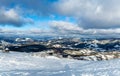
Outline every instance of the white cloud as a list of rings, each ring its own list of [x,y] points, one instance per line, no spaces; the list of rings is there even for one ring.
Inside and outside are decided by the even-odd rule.
[[[103,28],[101,29],[108,28],[116,28],[120,27],[120,8],[119,10],[120,5],[120,1],[118,0],[59,0],[59,2],[55,3],[56,8],[60,14],[68,16],[71,16],[76,18],[77,21],[78,19],[79,26],[80,26],[84,28]]]
[[[34,15],[40,17],[41,15],[44,19],[44,15],[46,17],[50,16],[52,21],[49,22],[48,25],[47,24],[47,21],[45,22],[46,24],[40,24],[40,30],[35,24],[36,29],[34,28],[31,29],[33,30],[27,30],[31,33],[38,33],[40,34],[46,32],[44,31],[48,31],[45,33],[50,33],[50,32],[58,34],[68,34],[66,35],[75,34],[79,34],[77,35],[84,34],[90,34],[94,35],[103,34],[103,35],[110,34],[120,34],[120,8],[120,0],[56,0],[56,2],[54,3],[50,2],[47,0],[30,0],[32,1],[26,0],[13,0],[11,1],[16,4],[11,9],[11,2],[6,0],[1,0],[0,7],[1,8],[0,13],[0,25],[9,25],[20,26],[25,24],[26,23],[31,23],[33,19],[29,18],[25,18],[24,16],[30,16]],[[72,18],[76,20],[76,23],[72,23],[72,21],[68,19],[71,18]],[[55,19],[59,16],[62,16],[60,21],[59,21]],[[65,18],[69,20],[63,21],[62,21],[62,17],[67,17]],[[16,8],[16,6],[19,6],[20,8]],[[44,26],[45,25],[47,25],[44,30]],[[50,30],[45,30],[47,28]],[[47,6],[45,5],[48,4]],[[48,26],[50,25],[50,27]],[[2,8],[3,7],[5,8]],[[21,9],[21,12],[20,10]]]
[[[63,34],[69,33],[73,33],[82,31],[82,28],[81,28],[76,24],[70,22],[64,21],[50,21],[49,24],[52,29],[58,33],[65,33]]]
[[[8,18],[15,20],[18,18],[19,18],[19,16],[14,9],[9,9],[11,10],[4,11],[3,15]]]
[[[32,23],[32,19],[28,18],[25,18],[21,15],[23,14],[19,14],[21,13],[16,9],[18,8],[5,9],[7,8],[1,8],[0,13],[0,25],[10,25],[18,27],[23,25],[24,24],[28,23]]]
[[[70,22],[62,21],[50,21],[50,24],[51,26],[62,30],[62,29],[67,30],[80,30],[82,29],[75,24]]]
[[[108,29],[84,29],[76,24],[74,23],[63,21],[50,21],[49,24],[51,27],[52,31],[49,32],[52,32],[60,34],[64,34],[65,36],[65,34],[69,35],[74,34],[81,35],[79,34],[87,35],[85,34],[94,35],[104,35],[117,34],[119,35],[120,33],[120,28]]]

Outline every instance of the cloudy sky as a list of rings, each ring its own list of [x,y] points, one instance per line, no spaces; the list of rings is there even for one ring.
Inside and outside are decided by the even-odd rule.
[[[0,0],[0,32],[3,33],[22,33],[26,34],[30,33],[35,34],[40,34],[59,35],[105,35],[103,36],[112,35],[119,36],[120,34],[120,0]]]

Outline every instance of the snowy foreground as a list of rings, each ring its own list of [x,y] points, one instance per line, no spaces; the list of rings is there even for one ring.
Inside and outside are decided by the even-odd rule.
[[[120,76],[120,59],[116,59],[107,61],[84,61],[74,60],[64,59],[60,59],[53,57],[42,58],[38,57],[32,56],[31,55],[26,53],[21,53],[12,52],[8,53],[0,53],[0,76]]]

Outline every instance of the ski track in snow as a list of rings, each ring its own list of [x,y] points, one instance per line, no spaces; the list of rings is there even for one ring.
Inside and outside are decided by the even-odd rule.
[[[120,76],[120,59],[116,59],[107,61],[85,61],[77,60],[63,59],[59,59],[54,57],[42,58],[35,56],[31,56],[30,54],[26,53],[19,53],[15,52],[11,52],[9,53],[0,53],[0,76]]]

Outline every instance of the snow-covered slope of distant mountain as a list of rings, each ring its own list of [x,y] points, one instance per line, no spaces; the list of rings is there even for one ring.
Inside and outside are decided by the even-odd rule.
[[[31,54],[25,53],[21,53],[11,52],[9,53],[0,53],[0,75],[3,76],[119,76],[120,74],[120,59],[111,60],[107,61],[84,61],[78,60],[62,59],[56,58],[52,56],[52,57],[43,58],[34,56],[29,55]]]

